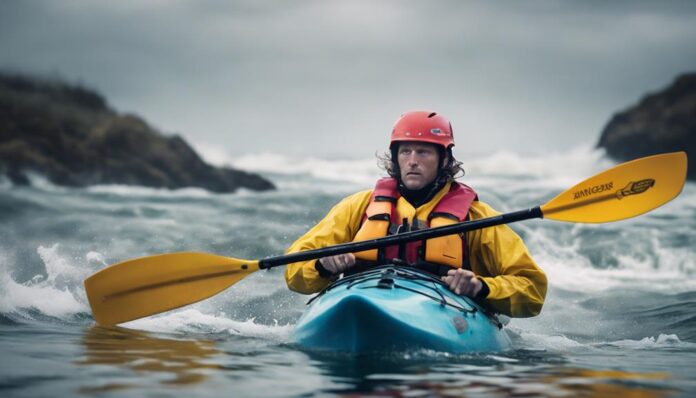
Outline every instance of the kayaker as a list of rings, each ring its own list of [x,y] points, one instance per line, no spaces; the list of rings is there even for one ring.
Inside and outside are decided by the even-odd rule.
[[[375,188],[350,195],[334,206],[322,220],[291,245],[287,252],[292,253],[343,243],[377,238],[405,231],[431,227],[495,216],[500,214],[479,199],[473,189],[454,180],[463,172],[460,162],[455,159],[452,153],[454,142],[451,124],[443,115],[427,111],[413,111],[400,116],[392,131],[389,152],[383,160],[389,177],[378,180]],[[286,267],[286,281],[291,290],[306,294],[316,293],[326,287],[341,274],[351,274],[376,265],[394,263],[417,267],[440,276],[450,289],[456,293],[479,299],[495,312],[514,317],[530,317],[540,314],[547,288],[547,278],[531,257],[521,238],[507,224],[464,233],[464,236],[454,235],[382,249],[340,255],[291,264]]]

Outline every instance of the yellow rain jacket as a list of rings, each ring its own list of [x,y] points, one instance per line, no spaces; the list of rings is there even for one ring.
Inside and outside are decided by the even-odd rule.
[[[512,317],[531,317],[539,314],[543,305],[547,287],[547,280],[545,274],[534,262],[522,240],[507,224],[466,232],[469,255],[469,264],[473,272],[488,285],[489,293],[484,302],[493,310]],[[363,215],[370,201],[372,190],[367,190],[348,196],[332,208],[321,221],[291,245],[286,253],[291,253],[319,248],[352,241],[360,227]],[[285,276],[289,289],[300,293],[309,294],[318,292],[330,284],[333,279],[321,277],[315,267],[316,260],[287,264]],[[434,207],[450,188],[449,182],[435,195],[431,201],[415,208],[402,196],[395,205],[399,216],[411,220],[415,217],[424,222]],[[469,219],[473,220],[490,217],[500,214],[483,202],[474,201],[469,210]]]

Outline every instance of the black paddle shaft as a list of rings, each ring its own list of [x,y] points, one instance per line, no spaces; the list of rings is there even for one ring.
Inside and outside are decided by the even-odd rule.
[[[461,233],[483,228],[535,218],[544,218],[539,206],[529,209],[503,214],[497,216],[471,221],[466,221],[444,226],[407,232],[370,240],[342,244],[311,250],[267,258],[259,261],[259,268],[266,269],[295,262],[304,261],[342,254],[357,252],[385,247]]]

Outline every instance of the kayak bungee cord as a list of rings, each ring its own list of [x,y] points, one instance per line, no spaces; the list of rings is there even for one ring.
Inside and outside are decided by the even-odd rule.
[[[394,265],[384,265],[356,274],[345,277],[338,280],[320,292],[305,304],[309,305],[327,292],[338,287],[348,284],[345,288],[347,290],[360,283],[377,280],[377,284],[369,286],[360,286],[359,289],[369,289],[373,288],[382,289],[387,289],[396,288],[401,289],[422,295],[437,302],[442,306],[448,306],[458,310],[466,314],[474,314],[480,311],[471,305],[469,309],[459,303],[454,303],[447,299],[444,295],[434,284],[441,286],[446,288],[447,285],[440,280],[417,269],[412,267],[401,267]],[[398,284],[394,281],[394,277],[408,280],[415,284],[437,293],[439,297],[434,296],[422,291]],[[486,315],[491,322],[502,329],[502,324],[493,313],[484,309],[482,312]],[[430,284],[421,282],[429,282]],[[386,283],[383,281],[390,281]]]

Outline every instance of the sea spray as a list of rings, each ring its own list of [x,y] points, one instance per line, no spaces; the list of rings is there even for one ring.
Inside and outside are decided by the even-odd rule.
[[[38,311],[39,314],[64,319],[68,319],[78,313],[89,311],[84,298],[84,293],[79,289],[81,281],[89,273],[71,265],[57,253],[58,243],[49,248],[41,247],[37,248],[46,266],[46,273],[36,275],[29,280],[22,283],[15,282],[5,266],[0,268],[0,289],[3,293],[3,299],[0,305],[0,311],[4,314],[21,314],[27,317],[33,311]]]

